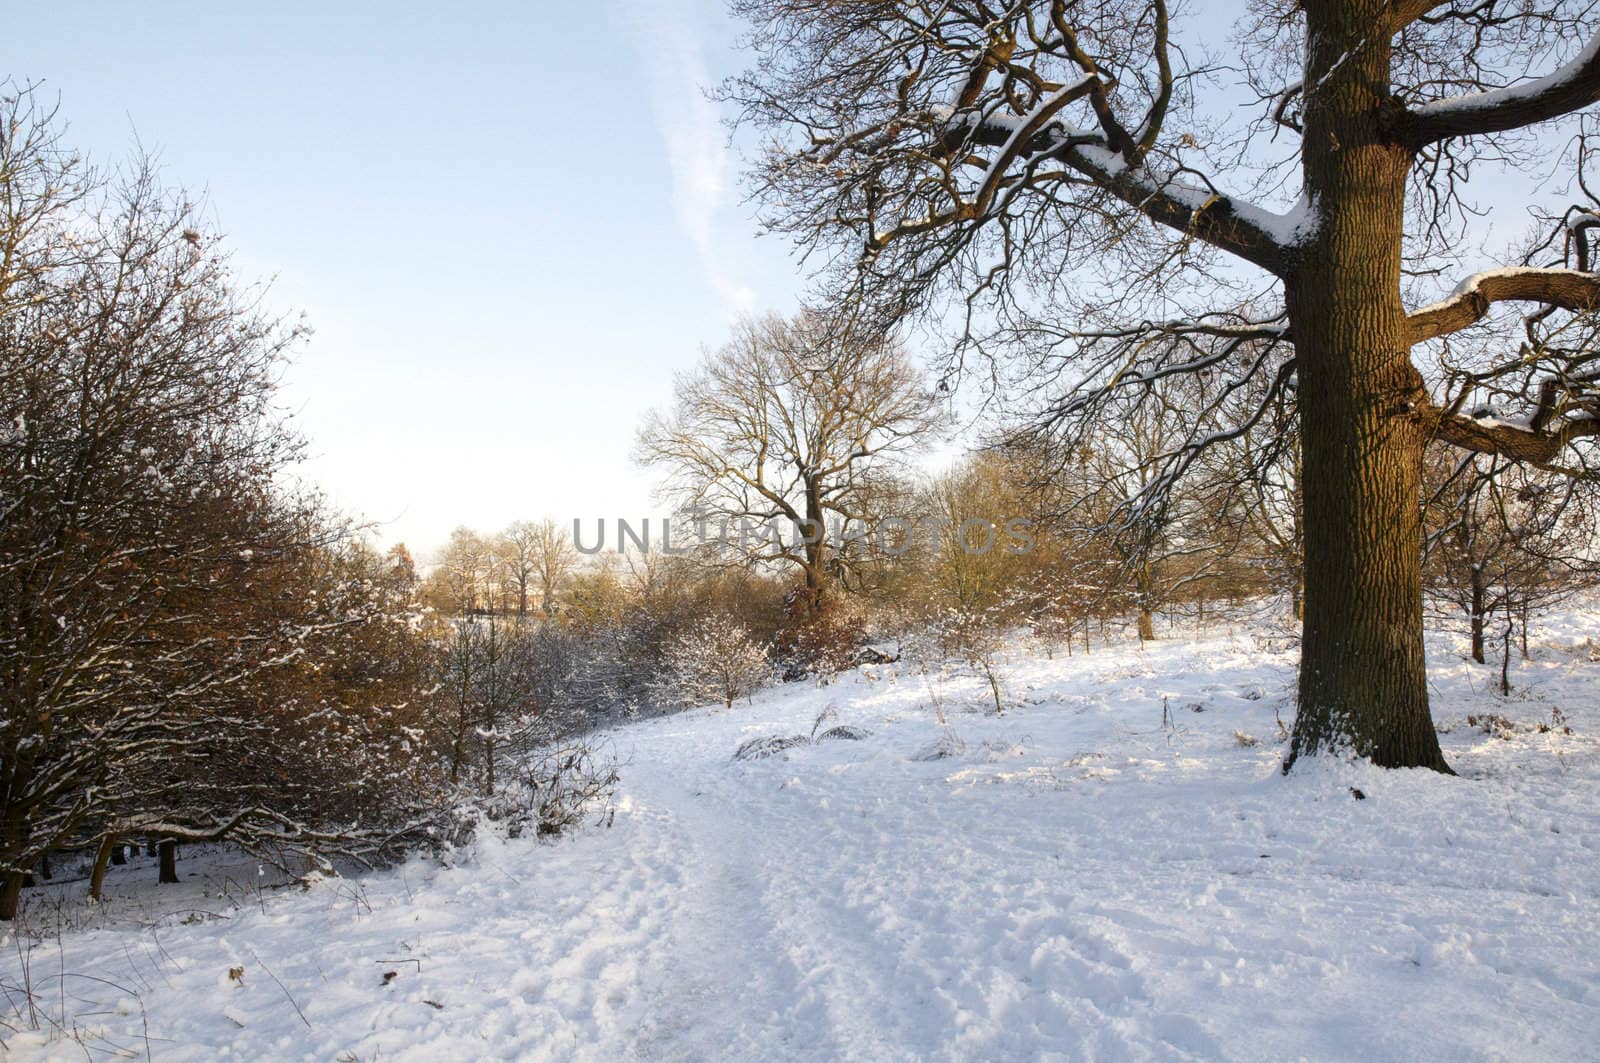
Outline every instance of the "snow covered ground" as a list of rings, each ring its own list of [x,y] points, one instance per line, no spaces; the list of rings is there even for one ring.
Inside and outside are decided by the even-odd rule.
[[[978,679],[877,666],[826,687],[784,686],[730,710],[699,710],[624,727],[611,737],[626,766],[615,821],[551,843],[481,837],[469,862],[445,869],[419,859],[390,872],[290,889],[258,889],[252,865],[186,860],[184,886],[155,888],[153,861],[116,871],[103,909],[33,897],[24,930],[0,938],[0,1037],[17,1058],[313,1059],[862,1060],[935,1059],[1592,1059],[1600,1025],[1600,665],[1589,660],[1600,610],[1548,618],[1535,634],[1535,661],[1515,666],[1510,700],[1491,692],[1498,669],[1462,662],[1456,638],[1432,640],[1435,713],[1457,778],[1325,762],[1281,778],[1278,715],[1288,723],[1294,652],[1280,631],[1208,632],[1053,660],[1019,649],[1007,671],[1009,708],[987,715]],[[825,708],[870,737],[803,744],[764,760],[734,761],[734,749],[755,736],[808,734]],[[1511,721],[1491,735],[1465,718],[1489,712]]]

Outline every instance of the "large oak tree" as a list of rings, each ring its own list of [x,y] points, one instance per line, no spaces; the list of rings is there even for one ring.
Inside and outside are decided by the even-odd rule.
[[[997,340],[1059,390],[1043,424],[1064,433],[1174,374],[1204,374],[1218,410],[1250,391],[1261,399],[1231,426],[1188,436],[1172,449],[1153,485],[1162,491],[1208,446],[1258,429],[1289,394],[1300,416],[1305,563],[1303,656],[1291,757],[1346,748],[1381,765],[1446,768],[1429,715],[1423,647],[1419,504],[1421,452],[1429,439],[1540,464],[1572,464],[1571,449],[1600,431],[1589,343],[1567,340],[1600,298],[1585,239],[1597,220],[1585,207],[1513,266],[1468,274],[1450,294],[1421,306],[1440,275],[1468,273],[1461,249],[1473,207],[1464,184],[1475,163],[1531,161],[1539,152],[1528,131],[1571,115],[1600,98],[1600,43],[1587,5],[1486,0],[1267,0],[1252,5],[1225,42],[1208,18],[1182,21],[1164,0],[1131,3],[831,0],[732,0],[750,26],[757,63],[725,92],[769,138],[754,177],[774,228],[825,254],[833,289],[881,312],[883,323],[955,306],[964,351]],[[1452,335],[1506,322],[1505,303],[1531,312],[1495,355],[1466,364],[1450,360]],[[1507,415],[1474,416],[1484,393],[1498,392]],[[1223,308],[1275,303],[1278,308],[1247,315]]]

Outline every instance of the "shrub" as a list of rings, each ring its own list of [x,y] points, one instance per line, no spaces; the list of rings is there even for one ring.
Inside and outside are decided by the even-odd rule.
[[[749,697],[770,680],[772,671],[765,649],[752,637],[746,628],[725,616],[712,615],[673,639],[666,651],[661,685],[667,697],[685,705],[696,705],[719,700],[729,709],[738,697]]]

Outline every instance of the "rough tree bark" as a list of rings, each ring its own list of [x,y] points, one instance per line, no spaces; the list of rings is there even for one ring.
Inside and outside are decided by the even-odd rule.
[[[1423,642],[1420,495],[1424,431],[1411,407],[1422,381],[1412,363],[1400,279],[1406,184],[1412,153],[1387,131],[1391,54],[1388,38],[1371,32],[1387,5],[1383,0],[1326,0],[1307,4],[1307,77],[1324,79],[1304,112],[1303,168],[1308,196],[1319,206],[1321,223],[1285,284],[1299,373],[1305,549],[1304,621],[1298,707],[1289,760],[1346,744],[1381,767],[1422,766],[1448,772],[1429,712]]]
[[[90,876],[89,896],[92,901],[98,902],[102,900],[104,880],[108,866],[112,860],[113,853],[121,848],[113,839],[108,837],[99,846]]]
[[[1576,441],[1600,437],[1600,398],[1585,354],[1533,341],[1532,362],[1516,354],[1448,381],[1436,403],[1411,358],[1412,348],[1482,322],[1496,302],[1529,302],[1578,314],[1600,311],[1600,278],[1581,239],[1574,267],[1529,264],[1475,274],[1447,297],[1408,315],[1401,295],[1408,178],[1426,186],[1419,255],[1440,253],[1435,234],[1473,160],[1503,156],[1492,135],[1551,121],[1600,101],[1600,36],[1548,74],[1536,69],[1550,42],[1594,33],[1592,14],[1580,5],[1446,5],[1437,0],[1317,0],[1253,6],[1246,48],[1303,24],[1307,40],[1258,84],[1273,139],[1288,129],[1300,138],[1301,207],[1282,216],[1230,195],[1197,168],[1205,145],[1185,98],[1199,75],[1172,41],[1166,0],[1131,5],[834,3],[821,0],[731,0],[748,20],[764,61],[726,91],[760,125],[778,131],[757,188],[779,208],[775,226],[811,249],[865,249],[840,291],[891,323],[942,300],[951,281],[1001,325],[968,341],[996,349],[1018,340],[1051,382],[1062,364],[1083,374],[1035,420],[1037,429],[1070,452],[1123,403],[1180,374],[1208,380],[1247,341],[1258,354],[1226,386],[1265,383],[1268,402],[1287,397],[1300,416],[1305,556],[1300,704],[1286,769],[1301,755],[1348,751],[1384,766],[1447,770],[1428,710],[1422,616],[1421,454],[1427,440],[1549,467]],[[1110,313],[1101,300],[1062,295],[1058,320],[1015,307],[1015,287],[1043,286],[1048,305],[1062,276],[1091,248],[1117,255],[1126,231],[1100,222],[1121,208],[1250,263],[1283,283],[1282,314],[1203,312],[1189,320],[1141,319],[1131,296],[1129,324],[1076,323],[1073,312]],[[1260,411],[1219,431],[1199,427],[1163,461],[1157,492],[1166,492],[1214,442],[1259,430]],[[1130,285],[1166,312],[1166,276],[1139,243],[1125,253]],[[1538,396],[1532,418],[1466,415],[1462,405],[1488,384],[1521,406]],[[1163,262],[1205,285],[1216,279],[1174,249]],[[1600,211],[1583,209],[1584,226],[1600,229]]]
[[[158,848],[159,863],[158,884],[175,884],[180,882],[177,870],[177,841],[169,839],[159,841]]]
[[[822,501],[823,487],[813,475],[804,478],[805,502],[805,519],[799,530],[803,540],[803,566],[804,580],[807,591],[807,614],[814,617],[820,614],[824,606],[823,597],[828,588],[826,564],[827,538],[827,512]]]
[[[4,875],[4,880],[0,884],[0,921],[9,921],[14,920],[20,905],[20,900],[24,879],[24,875],[18,871]]]

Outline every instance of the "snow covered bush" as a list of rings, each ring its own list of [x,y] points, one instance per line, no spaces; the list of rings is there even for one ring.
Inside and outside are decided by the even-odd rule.
[[[786,622],[778,637],[778,649],[784,663],[785,679],[813,676],[823,683],[858,664],[865,639],[864,620],[859,610],[834,598],[818,601],[815,592],[801,585],[785,598]]]
[[[901,638],[904,656],[921,671],[935,700],[936,711],[943,714],[933,677],[941,677],[953,666],[983,681],[986,692],[986,702],[996,714],[1003,714],[1009,698],[1006,690],[1013,630],[1007,626],[1008,614],[999,607],[990,609],[957,609],[929,610],[914,620],[914,625]]]
[[[454,805],[422,636],[414,565],[403,548],[379,556],[294,475],[306,445],[284,414],[276,390],[283,361],[304,332],[263,312],[258,291],[242,284],[203,212],[178,191],[163,188],[153,163],[137,156],[128,170],[95,173],[61,142],[52,107],[38,103],[30,87],[0,89],[0,229],[10,225],[0,286],[0,776],[0,921],[15,917],[30,870],[56,853],[92,857],[91,895],[125,845],[149,839],[162,852],[162,881],[176,882],[177,844],[226,842],[286,868],[387,862],[450,834]]]
[[[748,697],[772,679],[772,669],[764,647],[754,639],[744,626],[725,616],[712,615],[697,622],[673,639],[666,649],[661,688],[667,698],[687,706],[719,701],[730,709],[737,698]]]
[[[751,760],[762,759],[780,754],[791,748],[809,745],[824,741],[859,741],[870,737],[872,732],[862,727],[849,725],[838,725],[818,733],[824,723],[837,720],[839,713],[831,706],[822,711],[815,719],[809,735],[794,734],[788,735],[775,734],[748,739],[737,748],[734,755],[734,760]]]
[[[748,739],[736,749],[733,759],[743,761],[763,759],[777,755],[789,749],[809,744],[811,740],[806,735],[768,735]]]
[[[521,763],[510,784],[492,797],[489,808],[490,818],[504,822],[508,837],[517,837],[530,829],[539,836],[556,835],[576,825],[591,813],[608,825],[612,813],[611,800],[619,780],[616,761],[589,741],[571,740],[535,753]]]

